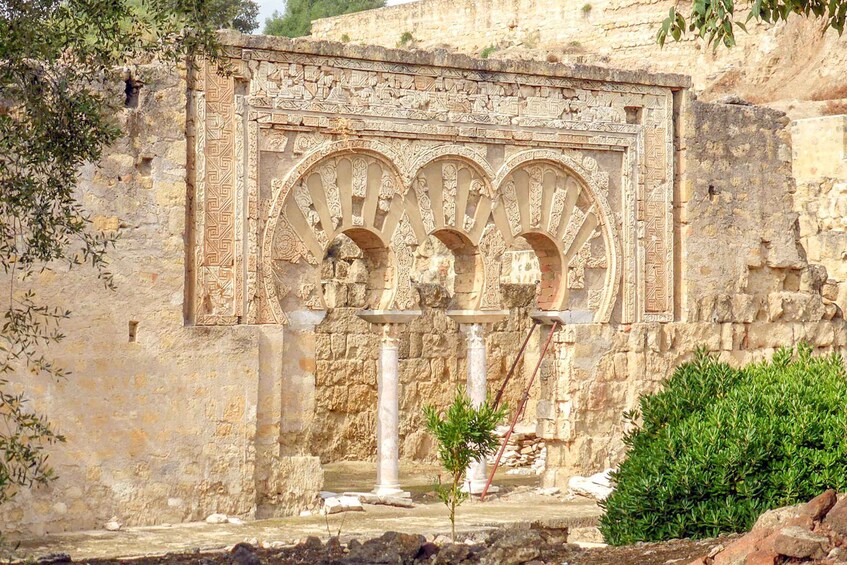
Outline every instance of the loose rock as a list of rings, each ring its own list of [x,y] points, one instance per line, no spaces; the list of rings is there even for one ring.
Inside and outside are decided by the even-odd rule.
[[[205,521],[210,524],[220,524],[227,523],[228,519],[227,514],[215,513],[208,516]]]
[[[830,540],[825,536],[818,535],[798,526],[789,526],[781,530],[774,541],[774,548],[777,553],[790,557],[801,558],[807,558],[822,559],[828,552],[826,547]]]

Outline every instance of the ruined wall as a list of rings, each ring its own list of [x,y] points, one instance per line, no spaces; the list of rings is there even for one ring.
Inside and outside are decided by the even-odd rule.
[[[821,352],[847,349],[847,326],[831,295],[825,292],[825,269],[806,260],[792,198],[795,188],[791,170],[791,141],[789,123],[782,114],[765,108],[705,103],[683,99],[677,129],[678,175],[676,206],[680,320],[673,323],[566,327],[557,337],[557,359],[547,371],[559,376],[545,391],[539,411],[539,431],[547,438],[548,464],[545,483],[563,485],[573,473],[583,474],[615,465],[624,455],[622,411],[634,408],[641,393],[655,389],[667,374],[701,345],[735,366],[769,357],[776,348],[806,340]]]
[[[843,313],[847,307],[847,116],[831,116],[831,117],[800,120],[792,124],[792,136],[794,143],[793,171],[797,182],[797,189],[794,195],[794,208],[798,215],[800,240],[810,262],[817,263],[826,268],[828,277],[822,291],[826,298],[835,302]]]
[[[256,496],[255,478],[257,413],[265,331],[258,327],[221,328],[188,326],[184,322],[186,206],[186,85],[184,72],[143,66],[136,75],[144,83],[137,108],[125,108],[116,115],[126,135],[110,148],[98,164],[86,166],[80,174],[79,196],[98,230],[121,231],[116,247],[109,250],[110,270],[115,276],[116,292],[106,291],[89,268],[42,272],[33,282],[41,300],[72,310],[72,318],[61,325],[67,338],[47,353],[72,375],[59,381],[22,375],[15,378],[40,413],[47,415],[68,441],[48,450],[59,479],[48,486],[24,491],[0,509],[0,530],[6,535],[98,528],[112,516],[129,525],[198,520],[215,511],[244,516],[252,515]],[[310,482],[303,482],[303,492],[308,498]]]

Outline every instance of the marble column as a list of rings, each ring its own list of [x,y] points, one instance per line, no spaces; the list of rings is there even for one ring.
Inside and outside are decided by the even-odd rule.
[[[404,494],[399,485],[399,333],[397,324],[385,323],[382,327],[379,358],[378,377],[377,438],[377,482],[374,492],[381,496],[398,496]]]
[[[461,328],[466,337],[467,363],[467,394],[473,406],[477,408],[485,402],[487,394],[487,377],[486,348],[483,325],[479,323],[463,324]],[[487,481],[487,463],[484,457],[470,464],[463,489],[472,494],[481,493]]]
[[[420,311],[385,311],[365,310],[358,313],[359,317],[369,322],[380,325],[381,331],[379,361],[377,378],[378,396],[376,432],[377,436],[377,480],[373,492],[380,496],[410,496],[408,492],[403,491],[399,482],[399,336],[403,324],[420,315]]]
[[[500,310],[494,311],[452,310],[447,312],[448,316],[457,322],[466,340],[467,394],[473,406],[477,407],[485,402],[488,393],[487,380],[487,370],[485,334],[485,324],[497,322],[504,319],[509,315],[508,311]],[[484,458],[474,462],[469,466],[463,486],[463,490],[472,494],[480,494],[485,486],[488,478],[487,462]],[[491,487],[488,492],[496,492],[497,487]]]

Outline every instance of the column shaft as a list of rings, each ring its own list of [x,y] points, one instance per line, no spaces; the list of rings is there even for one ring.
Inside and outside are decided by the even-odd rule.
[[[484,325],[477,323],[464,325],[463,330],[466,335],[467,351],[467,394],[473,406],[477,408],[485,402],[487,395],[487,375],[486,346],[484,336]],[[473,494],[481,493],[487,480],[487,461],[483,458],[469,465],[464,488]]]
[[[377,440],[377,484],[373,492],[381,496],[398,495],[404,494],[399,487],[399,349],[398,324],[384,323],[381,341],[378,377]]]

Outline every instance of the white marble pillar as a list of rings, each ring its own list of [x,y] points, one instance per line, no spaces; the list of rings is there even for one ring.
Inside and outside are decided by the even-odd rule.
[[[377,484],[372,492],[381,496],[411,496],[408,492],[403,491],[399,484],[399,333],[404,324],[408,323],[421,314],[418,310],[399,311],[395,310],[363,310],[358,312],[359,317],[369,322],[381,326],[381,336],[378,372],[377,376],[378,398],[376,431],[377,435]]]
[[[473,406],[477,408],[485,402],[487,395],[487,377],[486,348],[483,323],[473,323],[471,324],[462,324],[461,328],[466,337],[467,363],[467,394]],[[464,486],[464,490],[473,494],[481,493],[487,481],[487,461],[483,458],[471,463],[468,469]]]
[[[404,494],[399,485],[399,349],[398,324],[384,323],[382,327],[378,374],[377,441],[377,482],[374,492],[381,496],[399,496]]]

